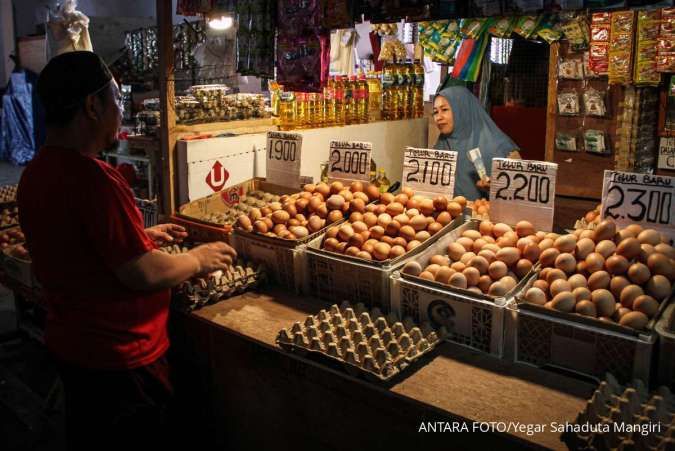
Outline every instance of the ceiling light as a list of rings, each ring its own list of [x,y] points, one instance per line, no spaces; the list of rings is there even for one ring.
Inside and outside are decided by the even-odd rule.
[[[218,30],[225,30],[231,28],[233,24],[233,18],[230,16],[222,15],[222,16],[209,19],[208,24],[211,29]]]

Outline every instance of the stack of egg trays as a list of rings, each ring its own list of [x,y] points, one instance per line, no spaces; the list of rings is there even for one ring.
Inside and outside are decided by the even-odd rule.
[[[178,302],[178,307],[185,311],[191,311],[236,295],[258,286],[266,280],[265,266],[239,259],[223,271],[219,270],[202,277],[189,279],[176,287],[174,299]],[[189,248],[176,245],[164,247],[160,249],[171,254],[178,254],[187,252]]]
[[[367,376],[366,378],[384,381],[389,380],[434,348],[448,334],[444,327],[435,331],[427,321],[418,328],[409,316],[400,321],[393,312],[386,316],[376,307],[369,311],[361,302],[353,307],[348,301],[344,301],[339,308],[335,303],[328,310],[322,309],[316,316],[308,316],[303,323],[297,321],[290,329],[282,329],[277,336],[277,344],[286,349],[303,353],[318,354],[342,363],[350,374]]]
[[[621,386],[609,372],[606,377],[595,391],[583,411],[579,413],[574,424],[579,426],[588,425],[587,432],[575,432],[573,428],[567,428],[560,438],[571,449],[579,450],[610,451],[646,450],[663,451],[675,449],[675,397],[665,385],[650,395],[643,383],[637,379],[632,385]]]

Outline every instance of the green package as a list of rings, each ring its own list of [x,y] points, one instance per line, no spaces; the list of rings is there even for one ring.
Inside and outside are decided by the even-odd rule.
[[[516,25],[514,29],[514,32],[526,39],[530,39],[534,34],[538,27],[541,20],[541,16],[523,16],[518,19]]]
[[[513,17],[502,17],[495,20],[489,28],[489,33],[494,36],[500,38],[509,38],[512,33],[516,23],[517,18]]]

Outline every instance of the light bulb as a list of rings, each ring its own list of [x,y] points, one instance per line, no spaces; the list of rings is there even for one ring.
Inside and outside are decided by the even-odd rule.
[[[219,17],[210,19],[208,23],[210,28],[217,30],[225,30],[231,28],[233,24],[233,17],[223,15]]]

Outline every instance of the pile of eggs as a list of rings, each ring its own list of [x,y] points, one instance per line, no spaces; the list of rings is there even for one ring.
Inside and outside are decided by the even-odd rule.
[[[516,224],[515,229],[504,223],[495,223],[485,220],[479,223],[477,229],[470,229],[463,231],[460,238],[449,244],[445,255],[438,254],[431,257],[425,269],[416,261],[408,262],[402,269],[403,273],[434,281],[454,287],[492,296],[502,296],[513,289],[521,278],[528,274],[539,258],[543,247],[557,239],[558,235],[535,231],[533,225],[527,221],[521,221]]]
[[[594,230],[576,230],[574,234],[561,236],[541,253],[539,260],[543,268],[540,272],[539,277],[525,293],[524,301],[564,312],[572,312],[610,322],[614,322],[637,329],[643,329],[659,310],[660,302],[670,296],[675,273],[675,251],[666,238],[661,236],[657,231],[636,225],[631,225],[617,232],[615,224],[611,221],[601,221]]]
[[[473,213],[473,217],[481,219],[489,219],[490,204],[489,199],[481,198],[469,203],[469,207],[471,208]]]
[[[347,222],[328,229],[322,246],[325,250],[363,259],[382,261],[399,257],[419,246],[438,232],[455,218],[461,214],[466,204],[466,198],[458,197],[450,201],[442,195],[432,199],[417,195],[410,188],[403,188],[400,194],[382,193],[379,203],[366,205],[363,210],[355,210],[351,213]]]
[[[291,195],[284,195],[280,197],[278,202],[272,202],[261,208],[252,208],[248,213],[238,216],[237,227],[249,232],[255,232],[268,236],[291,240],[301,239],[320,230],[327,225],[342,220],[346,213],[365,212],[367,204],[380,198],[379,189],[373,185],[356,181],[347,187],[342,183],[337,181],[330,184],[324,183],[304,185],[302,192]]]

